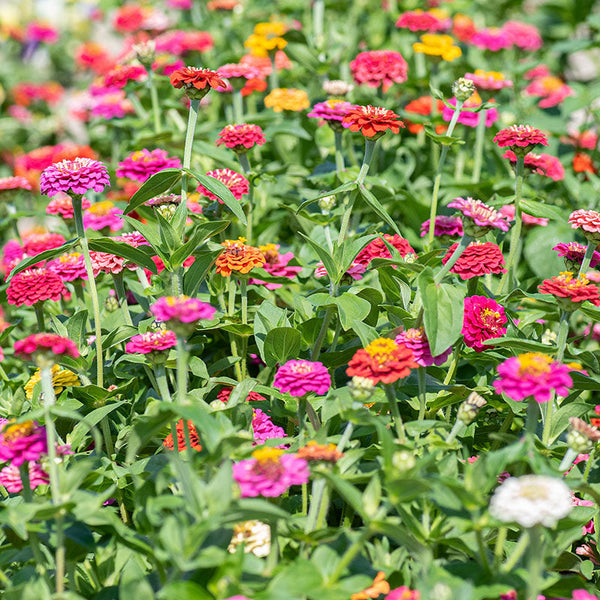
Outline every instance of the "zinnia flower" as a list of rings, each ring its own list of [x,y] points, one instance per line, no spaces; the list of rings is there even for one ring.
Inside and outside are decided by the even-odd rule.
[[[385,598],[385,600],[420,600],[421,598],[420,592],[415,590],[411,590],[406,586],[402,586],[391,590],[389,594]]]
[[[310,475],[307,462],[293,454],[284,454],[283,449],[270,448],[266,447],[254,451],[251,459],[241,461],[233,464],[233,477],[241,488],[241,497],[277,497],[283,494],[293,485],[301,485],[307,483]]]
[[[399,133],[400,127],[404,128],[405,125],[398,115],[392,111],[384,108],[368,105],[366,106],[356,106],[349,110],[343,119],[342,124],[354,132],[361,132],[366,138],[377,139],[383,135],[388,130],[395,134]]]
[[[6,291],[7,299],[8,303],[17,306],[25,305],[30,306],[46,300],[59,301],[62,295],[66,290],[62,280],[56,273],[48,269],[40,267],[25,270],[20,272],[13,276]]]
[[[109,228],[113,233],[123,228],[124,224],[122,220],[123,210],[115,206],[111,201],[107,200],[95,203],[86,210],[83,215],[83,221],[84,227],[97,231],[100,231],[105,228]]]
[[[94,278],[97,277],[100,273],[113,274],[117,274],[123,271],[125,259],[110,253],[97,251],[91,251],[90,256]]]
[[[244,244],[245,238],[240,238],[237,240],[225,240],[221,245],[225,248],[215,261],[216,268],[216,272],[224,277],[229,277],[234,271],[240,273],[245,274],[257,267],[262,267],[265,262],[265,258],[258,248],[250,246]]]
[[[275,88],[264,99],[265,108],[271,108],[276,112],[282,112],[285,110],[296,112],[309,108],[310,104],[307,93],[305,91],[293,88]]]
[[[469,42],[480,48],[489,50],[495,52],[510,47],[511,41],[508,34],[502,29],[495,27],[479,29],[471,38]]]
[[[589,300],[594,306],[600,306],[600,290],[596,285],[590,284],[588,279],[583,276],[573,277],[573,272],[567,271],[557,276],[544,280],[542,284],[537,287],[540,293],[554,295],[562,308],[565,310],[575,310],[580,303]]]
[[[12,465],[18,467],[26,461],[39,461],[42,455],[46,455],[47,451],[46,432],[44,427],[40,426],[34,421],[25,421],[20,423],[6,422],[0,434],[0,461],[11,462]]]
[[[18,190],[31,190],[32,187],[28,180],[23,177],[19,176],[11,176],[7,177],[0,178],[0,192],[4,192]]]
[[[434,357],[431,353],[429,342],[426,335],[423,327],[418,328],[410,328],[398,334],[394,340],[397,344],[406,346],[413,353],[414,359],[420,366],[425,367],[433,365],[440,365],[444,363],[453,349],[450,347],[440,354]]]
[[[218,146],[223,144],[228,148],[232,149],[237,153],[241,154],[246,152],[256,145],[261,146],[266,142],[262,128],[258,125],[242,123],[244,124],[234,124],[228,125],[221,130],[215,143]]]
[[[299,457],[304,459],[308,462],[328,462],[334,464],[341,458],[342,458],[344,454],[338,451],[335,444],[331,443],[325,444],[319,444],[315,441],[309,441],[306,446],[299,448],[297,453]]]
[[[385,573],[381,571],[377,573],[372,584],[368,587],[360,592],[351,595],[349,600],[368,600],[378,598],[383,594],[388,594],[390,591],[389,583],[385,579]]]
[[[163,330],[151,331],[131,337],[125,348],[125,352],[130,353],[150,354],[159,353],[164,353],[177,344],[176,334],[172,331],[164,329]]]
[[[248,37],[244,43],[245,47],[249,48],[251,53],[256,56],[262,57],[266,57],[278,50],[282,50],[287,46],[287,41],[282,37],[287,31],[287,27],[285,23],[278,21],[271,21],[269,22],[262,22],[255,25],[253,34]]]
[[[263,444],[266,440],[287,437],[284,429],[274,424],[269,416],[260,409],[254,409],[253,413],[252,426],[254,441],[253,445]]]
[[[480,119],[485,119],[485,125],[488,129],[498,120],[498,111],[494,108],[488,108],[478,112],[474,112],[470,110],[461,110],[457,122],[470,127],[476,127]],[[478,108],[482,103],[481,96],[476,92],[462,105],[466,109]],[[454,109],[444,105],[442,112],[442,117],[446,122],[450,122],[455,111]],[[455,107],[456,105],[456,98],[452,98],[447,102]]]
[[[543,41],[539,32],[536,26],[519,21],[508,20],[501,28],[506,33],[511,44],[522,50],[531,51],[539,50],[543,46]]]
[[[522,221],[524,226],[547,226],[549,222],[549,219],[536,217],[523,212],[521,213]],[[506,217],[509,222],[514,221],[515,217],[515,204],[510,204],[508,205],[504,205],[498,210],[502,215]]]
[[[399,344],[388,338],[378,338],[363,349],[359,349],[350,361],[346,370],[346,374],[351,377],[356,376],[367,378],[375,382],[392,383],[409,375],[411,370],[419,366],[415,360],[413,352],[403,344]]]
[[[422,96],[408,103],[404,108],[405,112],[420,115],[427,117],[431,116],[433,107],[435,101],[436,113],[440,114],[444,107],[443,101],[439,99],[434,99],[430,96]],[[406,122],[409,132],[416,134],[425,129],[425,125],[421,123],[414,123],[407,120]],[[437,134],[442,134],[447,130],[447,126],[443,124],[439,124],[434,127]]]
[[[51,369],[52,377],[52,383],[56,397],[67,387],[80,386],[81,384],[79,377],[75,373],[56,364],[54,364]],[[41,369],[38,368],[25,385],[24,388],[27,399],[31,400],[33,397],[34,388],[41,380]]]
[[[378,258],[384,258],[391,259],[392,255],[383,240],[387,242],[396,249],[403,258],[410,254],[416,254],[414,250],[406,239],[397,234],[392,235],[388,234],[383,234],[383,236],[372,241],[357,255],[355,262],[361,264],[368,266],[373,259]]]
[[[61,193],[48,202],[46,209],[46,213],[52,215],[59,215],[64,219],[74,219],[74,213],[72,200],[68,195]],[[84,197],[82,199],[82,209],[86,209],[90,207],[90,201]]]
[[[544,153],[536,153],[530,152],[524,156],[524,166],[533,172],[550,178],[555,181],[559,181],[564,179],[565,175],[564,167],[558,158]],[[515,153],[511,150],[507,150],[503,156],[504,158],[508,158],[511,162],[516,163],[517,157]]]
[[[504,308],[494,300],[483,296],[476,296],[466,297],[464,301],[464,317],[463,326],[461,332],[464,337],[464,341],[465,345],[476,350],[477,352],[481,352],[492,346],[482,344],[486,340],[501,337],[506,333],[506,327],[504,326],[507,322]]]
[[[399,52],[388,50],[378,50],[374,51],[367,51],[359,53],[354,60],[350,62],[350,68],[354,79],[357,84],[366,84],[368,87],[375,88],[381,87],[384,94],[391,87],[393,83],[401,83],[405,82],[407,78],[408,66],[404,58]]]
[[[506,272],[503,266],[505,261],[501,251],[497,244],[490,242],[473,242],[465,249],[449,272],[457,274],[464,280],[484,275],[488,273],[497,274]],[[442,263],[446,264],[459,244],[455,243],[448,250],[446,254],[442,259]]]
[[[307,115],[308,117],[320,119],[324,121],[335,131],[341,131],[345,128],[342,123],[343,119],[354,106],[354,105],[349,102],[334,98],[315,104],[312,109]]]
[[[523,89],[523,93],[530,96],[536,96],[541,98],[537,105],[541,108],[549,108],[561,104],[567,97],[575,95],[575,91],[569,86],[559,77],[552,75],[547,69],[538,75],[533,70],[525,75],[525,79],[531,79],[531,82]],[[545,65],[540,66],[545,68]]]
[[[40,354],[47,356],[53,356],[57,357],[64,356],[75,358],[79,357],[79,352],[75,342],[67,338],[51,333],[36,333],[14,343],[14,352],[16,356],[24,360],[36,361],[36,356]]]
[[[462,51],[459,46],[454,45],[454,39],[448,35],[425,34],[420,37],[421,41],[413,44],[413,48],[414,52],[421,53],[450,62],[458,58],[462,55]]]
[[[459,217],[438,215],[435,219],[434,236],[439,237],[445,236],[452,237],[463,237],[463,226],[462,219]],[[421,237],[428,235],[430,226],[430,218],[421,224]]]
[[[66,241],[63,235],[57,233],[43,232],[39,233],[34,232],[23,235],[23,251],[28,256],[34,256],[42,252],[59,247],[65,243]]]
[[[547,527],[552,527],[561,519],[567,516],[572,510],[571,492],[569,488],[560,478],[537,475],[526,475],[519,477],[509,477],[496,489],[490,503],[489,509],[490,513],[495,519],[507,523],[515,522],[521,526],[528,528],[540,525]]]
[[[24,490],[19,468],[16,464],[12,463],[0,469],[0,485],[4,486],[9,493],[18,493]],[[49,483],[49,476],[37,462],[29,461],[28,465],[30,489],[34,489],[40,485],[45,485]]]
[[[209,69],[203,69],[192,67],[183,67],[172,72],[169,77],[171,85],[178,89],[183,88],[190,99],[202,99],[208,92],[211,88],[216,89],[220,87],[226,87],[225,82],[218,73]]]
[[[413,32],[420,31],[434,32],[443,31],[449,28],[451,23],[447,15],[444,11],[434,9],[426,11],[421,9],[409,10],[402,13],[394,25],[398,28],[408,29]]]
[[[232,538],[228,548],[229,553],[236,553],[238,546],[243,546],[245,553],[251,553],[260,558],[268,556],[271,544],[271,530],[269,525],[257,520],[250,520],[234,525],[234,529]],[[227,600],[249,600],[242,596],[235,596]]]
[[[209,304],[188,296],[182,295],[177,297],[173,296],[159,298],[150,308],[156,319],[169,324],[173,324],[182,323],[186,324],[195,323],[201,320],[211,320],[217,310]]]
[[[571,242],[567,243],[560,243],[552,248],[553,250],[557,251],[559,257],[563,257],[568,271],[573,271],[578,270],[583,261],[586,250],[586,246],[575,242]],[[600,263],[600,252],[594,250],[589,267],[593,268]]]
[[[275,375],[273,383],[273,387],[283,393],[288,392],[293,396],[300,397],[312,392],[321,395],[327,394],[331,385],[331,378],[327,369],[321,362],[314,362],[306,360],[289,360],[284,365],[280,366]]]
[[[567,396],[573,383],[569,374],[570,370],[568,366],[554,360],[547,355],[537,352],[530,352],[506,360],[497,367],[500,378],[493,382],[497,394],[504,393],[514,401],[521,401],[529,397],[540,403],[547,402],[551,399],[553,390],[560,396]]]
[[[169,157],[166,150],[156,149],[151,152],[145,148],[131,154],[124,160],[119,163],[116,172],[117,177],[125,177],[143,183],[152,175],[168,168],[181,168],[181,161],[176,157]]]
[[[184,427],[184,422],[182,418],[176,423],[177,443],[177,448],[179,452],[185,451],[187,448]],[[187,420],[187,422],[191,447],[197,451],[201,451],[202,447],[199,442],[199,438],[198,433],[192,421]],[[169,433],[163,441],[163,446],[170,450],[174,450],[174,442],[172,433]]]
[[[88,158],[78,157],[72,160],[65,160],[52,164],[43,171],[40,177],[40,189],[42,193],[52,197],[60,192],[71,193],[80,195],[92,190],[99,192],[103,191],[106,186],[110,185],[107,167],[101,162]]]
[[[572,229],[581,229],[583,234],[589,242],[600,243],[600,213],[592,210],[579,209],[573,212],[569,217],[568,221]]]
[[[147,73],[145,68],[140,65],[133,65],[117,65],[111,70],[105,74],[103,82],[106,87],[110,87],[123,88],[130,81],[141,81],[147,79]]]
[[[480,237],[492,229],[497,228],[503,231],[508,231],[510,226],[506,218],[500,213],[480,200],[469,197],[465,199],[459,197],[452,200],[447,206],[458,209],[463,214],[463,225],[467,233],[474,237]]]
[[[218,394],[217,399],[224,403],[228,402],[232,392],[233,392],[233,388],[229,387],[223,387]],[[246,401],[266,401],[266,398],[257,392],[252,391],[247,394]]]
[[[506,88],[512,88],[514,83],[510,80],[507,80],[502,73],[494,71],[485,71],[481,69],[476,69],[474,73],[466,73],[464,77],[471,80],[475,85],[478,90],[497,91]]]
[[[249,192],[249,181],[242,175],[230,169],[226,168],[224,169],[218,169],[207,172],[206,175],[218,180],[226,186],[237,200],[241,200],[243,196]],[[196,191],[214,201],[218,201],[220,204],[224,204],[222,200],[212,193],[206,188],[200,184],[196,189]]]
[[[493,141],[500,147],[510,147],[516,153],[525,154],[532,150],[535,145],[541,145],[548,146],[548,141],[546,135],[539,130],[527,125],[514,125],[501,130],[494,136]]]

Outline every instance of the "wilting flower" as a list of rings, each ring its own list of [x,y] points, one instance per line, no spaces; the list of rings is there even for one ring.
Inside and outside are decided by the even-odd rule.
[[[52,383],[56,397],[67,387],[80,386],[81,384],[79,377],[75,373],[56,364],[54,364],[51,369],[52,377]],[[34,374],[30,378],[25,385],[24,388],[27,399],[32,399],[35,386],[41,381],[41,370],[38,368]]]
[[[70,160],[65,160],[52,164],[43,171],[40,177],[40,189],[42,193],[51,197],[61,192],[77,194],[84,194],[91,190],[102,192],[106,186],[110,184],[107,168],[103,163],[89,158],[77,158]]]
[[[36,361],[38,356],[53,357],[67,356],[72,358],[76,358],[80,355],[76,344],[70,339],[51,333],[36,333],[14,343],[14,352],[16,356],[24,360]]]
[[[72,200],[69,196],[63,193],[58,195],[48,202],[46,209],[46,213],[52,215],[59,215],[64,219],[74,219],[74,213]],[[82,200],[82,209],[86,209],[90,207],[90,202],[85,196]]]
[[[378,338],[364,348],[358,350],[348,364],[346,371],[348,376],[356,376],[368,378],[375,382],[392,383],[409,375],[411,370],[419,366],[415,360],[413,352],[403,344],[399,344],[388,338]]]
[[[558,256],[563,257],[568,271],[576,271],[582,263],[586,252],[586,246],[575,242],[570,242],[568,243],[560,243],[552,248],[553,250],[557,251]],[[600,263],[600,252],[594,250],[589,267],[593,268]]]
[[[271,541],[271,531],[269,525],[257,520],[250,520],[234,525],[234,530],[232,539],[228,547],[229,553],[235,553],[239,546],[243,546],[245,553],[252,553],[258,557],[264,557],[268,555],[270,551]]]
[[[550,178],[555,181],[559,181],[564,179],[565,175],[564,167],[558,158],[544,153],[536,153],[530,152],[524,156],[524,166],[533,172]],[[515,153],[511,150],[507,150],[503,156],[504,158],[508,158],[511,162],[516,163],[517,157]]]
[[[399,52],[388,50],[378,50],[374,51],[367,51],[359,53],[354,60],[350,62],[350,68],[354,79],[357,84],[364,84],[372,88],[376,88],[381,87],[384,93],[391,87],[393,83],[401,83],[405,82],[407,78],[408,66],[404,58]]]
[[[293,88],[275,88],[264,99],[265,108],[271,108],[276,112],[282,112],[285,110],[296,112],[301,111],[310,107],[310,102],[305,91]]]
[[[588,241],[596,244],[600,243],[600,213],[592,210],[579,209],[573,212],[569,217],[568,221],[572,229],[580,229]]]
[[[509,36],[504,30],[496,27],[490,27],[478,30],[470,39],[470,43],[480,48],[496,52],[505,48],[510,47],[511,43]]]
[[[218,180],[226,186],[237,200],[241,200],[243,196],[249,192],[249,181],[242,175],[230,169],[226,168],[224,169],[217,169],[207,172],[206,175]],[[195,189],[201,194],[223,205],[223,201],[202,185],[201,184]]]
[[[402,13],[394,25],[398,28],[408,29],[413,32],[420,31],[434,32],[447,30],[450,26],[451,22],[444,11],[434,9],[426,11],[417,8],[416,10],[406,11]]]
[[[488,273],[496,274],[507,272],[503,265],[505,264],[504,258],[498,245],[492,242],[473,242],[465,249],[449,272],[457,274],[464,280],[484,275]],[[448,250],[446,254],[441,260],[444,265],[450,259],[458,245],[455,242]]]
[[[448,35],[425,34],[420,37],[421,41],[413,44],[413,50],[417,53],[421,53],[450,62],[461,56],[462,52],[459,46],[454,45],[454,39]]]
[[[182,418],[176,423],[177,444],[177,448],[179,452],[185,451],[187,448],[184,422]],[[190,443],[192,448],[197,451],[201,451],[202,447],[199,441],[198,433],[192,421],[188,420],[187,424],[189,432]],[[172,433],[169,433],[163,441],[163,446],[170,450],[174,450],[174,442]]]
[[[550,220],[546,218],[535,217],[526,213],[522,212],[521,214],[522,218],[522,222],[524,226],[547,226]],[[515,204],[510,204],[508,205],[504,205],[500,207],[499,211],[502,215],[506,217],[509,222],[514,221],[515,217]]]
[[[365,106],[354,106],[346,115],[343,119],[342,124],[354,132],[361,132],[364,137],[373,139],[377,139],[383,135],[388,130],[394,134],[398,134],[401,127],[404,129],[405,125],[398,115],[392,111],[384,108],[369,105]]]
[[[46,300],[59,301],[62,295],[66,290],[62,280],[56,273],[48,269],[40,267],[25,270],[20,272],[13,276],[6,291],[7,299],[8,303],[17,306],[25,305],[30,306]]]
[[[216,272],[224,277],[229,277],[234,271],[240,273],[245,274],[257,267],[262,267],[265,262],[265,258],[258,248],[250,246],[244,244],[245,238],[240,238],[237,240],[226,240],[221,244],[224,248],[223,252],[218,256],[215,262],[216,268]]]
[[[510,80],[507,80],[502,73],[494,71],[485,71],[481,69],[476,69],[474,73],[466,73],[465,78],[470,79],[475,85],[478,90],[497,91],[506,88],[512,88],[514,83]]]
[[[543,46],[543,41],[536,26],[518,21],[509,20],[502,25],[502,30],[506,33],[511,44],[522,50],[533,51],[539,50]]]
[[[262,128],[258,125],[242,123],[244,124],[232,124],[228,125],[221,130],[215,143],[218,146],[223,144],[228,148],[232,149],[237,153],[241,154],[246,152],[256,145],[261,146],[266,142]]]
[[[405,346],[412,351],[415,360],[420,366],[425,367],[433,365],[440,365],[444,363],[453,349],[450,347],[440,354],[434,357],[431,353],[429,342],[426,335],[423,327],[418,328],[410,328],[398,334],[395,339],[396,343]]]
[[[589,301],[596,306],[600,306],[600,289],[583,276],[573,277],[573,272],[566,271],[557,276],[544,280],[542,284],[538,286],[539,293],[554,295],[564,310],[575,310],[581,302]]]
[[[293,252],[279,253],[279,244],[267,244],[259,246],[259,249],[264,256],[266,261],[263,265],[263,269],[271,275],[275,277],[285,277],[292,280],[298,273],[302,271],[302,267],[289,265],[288,264],[294,257]],[[249,283],[257,285],[265,285],[266,288],[271,290],[281,288],[283,284],[262,281],[255,279],[251,279]]]
[[[416,254],[414,250],[406,239],[397,234],[392,235],[388,234],[383,234],[383,236],[372,241],[357,255],[355,262],[361,264],[368,266],[373,259],[378,258],[384,258],[391,259],[392,255],[383,240],[384,240],[397,250],[403,258],[410,254]]]
[[[274,424],[269,416],[260,409],[253,409],[252,427],[254,440],[254,445],[263,444],[266,440],[287,437],[284,429]]]
[[[151,331],[131,337],[125,347],[125,352],[129,353],[152,354],[158,353],[162,354],[177,345],[177,338],[175,332],[164,329],[165,330]]]
[[[109,228],[113,233],[123,228],[124,224],[122,220],[123,210],[115,206],[111,201],[105,200],[106,201],[97,202],[90,206],[83,214],[83,221],[84,227],[97,231],[100,231],[105,228]]]
[[[362,591],[351,595],[349,600],[368,600],[378,598],[383,594],[388,594],[390,590],[389,582],[385,581],[385,573],[381,571],[377,573],[372,584]]]
[[[465,199],[459,197],[452,200],[447,206],[458,209],[463,214],[463,226],[466,233],[474,237],[480,237],[496,227],[502,231],[508,231],[510,226],[506,218],[500,213],[480,200],[469,197]]]
[[[459,407],[457,414],[457,420],[462,422],[466,426],[470,425],[477,417],[480,411],[488,402],[481,396],[475,392],[472,392],[468,397]],[[473,460],[469,459],[469,463],[472,463],[477,457]]]
[[[507,322],[504,308],[494,300],[483,296],[476,296],[466,297],[464,301],[464,319],[461,333],[464,337],[464,344],[480,352],[492,346],[482,344],[486,340],[501,337],[506,333],[506,327],[504,326]]]
[[[527,125],[514,125],[501,130],[494,136],[493,141],[500,147],[510,147],[516,153],[523,155],[532,150],[534,146],[539,145],[548,146],[547,136],[539,130]]]
[[[476,127],[480,119],[485,119],[485,126],[489,128],[498,120],[498,111],[494,108],[488,108],[478,112],[474,112],[470,110],[461,110],[457,122],[470,127]],[[478,108],[482,103],[481,96],[476,92],[462,105],[466,109]],[[451,121],[454,109],[444,105],[442,112],[443,119],[447,122]],[[456,98],[452,98],[448,101],[451,105],[456,106]]]
[[[10,493],[18,493],[24,490],[19,468],[16,464],[12,463],[0,469],[0,484]],[[49,483],[49,476],[37,462],[29,461],[28,466],[30,489],[34,489],[40,485],[45,485]]]
[[[338,451],[335,444],[331,443],[327,444],[319,444],[315,441],[309,441],[306,446],[299,448],[297,453],[299,457],[304,459],[308,462],[327,462],[335,464],[339,459],[343,457],[343,453]]]
[[[571,492],[562,479],[538,475],[527,475],[520,477],[508,477],[495,491],[489,506],[490,513],[495,519],[507,523],[515,522],[523,527],[529,528],[539,524],[551,528],[561,519],[567,516],[572,510]]]
[[[209,69],[203,69],[192,67],[183,67],[171,73],[169,77],[171,85],[176,88],[185,90],[186,95],[192,99],[200,99],[204,97],[211,88],[216,89],[220,87],[226,87],[225,82],[218,73]]]
[[[142,149],[131,154],[124,160],[119,163],[116,172],[117,177],[125,177],[143,183],[152,175],[168,168],[181,168],[181,161],[176,157],[169,157],[166,150],[156,149],[151,152],[146,149]]]
[[[435,219],[434,236],[439,237],[445,236],[452,237],[463,237],[463,226],[462,219],[459,217],[438,215]],[[421,224],[421,237],[428,235],[430,226],[430,218]]]
[[[9,422],[5,422],[0,437],[0,461],[11,462],[12,465],[18,467],[26,461],[39,461],[40,457],[47,454],[46,429],[34,421],[25,421],[19,423]]]
[[[178,324],[188,324],[195,323],[202,320],[211,320],[217,310],[209,304],[196,299],[184,295],[179,296],[160,297],[150,308],[153,314],[157,320],[167,323],[171,329]]]
[[[241,497],[277,497],[283,494],[291,485],[301,485],[308,482],[309,476],[308,463],[294,454],[284,454],[283,449],[270,448],[266,447],[254,451],[251,459],[241,461],[233,464],[233,477],[241,488]]]
[[[324,395],[329,391],[331,384],[331,378],[327,369],[321,362],[314,362],[306,360],[289,360],[284,365],[280,366],[274,377],[273,387],[283,393],[288,392],[293,396],[300,397],[312,392],[318,395]]]
[[[514,401],[521,401],[529,397],[540,403],[547,402],[551,399],[553,391],[562,396],[567,396],[573,383],[569,374],[570,370],[568,366],[554,360],[547,355],[537,352],[529,352],[506,360],[497,367],[500,378],[493,382],[497,394],[504,393]]]

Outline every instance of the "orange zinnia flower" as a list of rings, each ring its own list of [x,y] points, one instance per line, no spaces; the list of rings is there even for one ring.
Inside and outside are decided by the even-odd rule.
[[[221,244],[226,249],[216,258],[216,272],[225,277],[229,277],[233,271],[245,274],[257,267],[262,267],[266,261],[265,257],[258,248],[250,246],[244,244],[245,238],[240,238],[237,240],[227,240]]]
[[[417,368],[418,364],[414,359],[413,352],[403,344],[399,344],[388,338],[378,338],[363,349],[358,350],[350,361],[346,372],[348,376],[356,376],[368,378],[375,382],[392,383],[409,375],[411,369]]]
[[[176,425],[178,450],[182,451],[187,449],[186,443],[183,419],[180,419]],[[202,446],[200,445],[197,431],[193,423],[188,420],[187,423],[189,431],[190,443],[193,449],[200,451],[202,450]],[[163,440],[163,445],[168,449],[173,450],[174,446],[172,432]]]
[[[371,586],[360,592],[351,595],[351,600],[368,600],[377,598],[381,595],[389,594],[390,590],[390,587],[387,581],[385,581],[385,573],[380,571],[377,574]]]
[[[207,69],[201,69],[193,67],[184,67],[173,71],[170,76],[170,83],[177,89],[183,88],[188,96],[193,99],[200,99],[207,94],[211,87],[214,89],[221,87],[225,88],[226,84],[217,72]]]
[[[400,127],[405,127],[399,116],[392,111],[384,108],[368,105],[366,106],[357,106],[349,111],[343,119],[342,123],[348,126],[351,131],[356,132],[360,132],[367,138],[378,139],[388,130],[395,134],[399,133]]]
[[[269,93],[264,99],[264,103],[267,108],[271,108],[276,112],[281,112],[286,110],[298,112],[308,108],[310,104],[307,93],[305,91],[293,88],[276,88]]]

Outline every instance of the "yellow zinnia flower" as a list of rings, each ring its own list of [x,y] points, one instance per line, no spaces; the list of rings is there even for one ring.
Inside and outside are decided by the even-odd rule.
[[[426,34],[421,36],[421,42],[413,43],[413,50],[419,53],[423,53],[429,56],[439,57],[443,60],[448,61],[452,61],[462,55],[460,47],[454,45],[454,39],[448,35]]]
[[[307,94],[302,90],[291,88],[275,88],[271,93],[266,96],[264,102],[266,107],[271,108],[276,112],[281,112],[285,110],[294,111],[298,112],[311,106]]]
[[[63,391],[65,387],[80,386],[81,383],[77,375],[71,371],[63,368],[55,364],[52,368],[53,387],[56,395],[58,395]],[[41,380],[40,369],[37,369],[35,373],[34,373],[24,387],[27,399],[31,400],[33,397],[34,387]]]

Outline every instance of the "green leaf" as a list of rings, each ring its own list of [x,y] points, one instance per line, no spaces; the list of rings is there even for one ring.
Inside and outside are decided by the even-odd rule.
[[[371,309],[371,305],[368,301],[349,292],[344,292],[341,296],[332,298],[337,306],[340,320],[342,327],[345,331],[351,329],[355,321],[363,321],[368,315]]]
[[[341,276],[339,268],[335,260],[324,248],[307,236],[302,233],[299,234],[308,242],[320,259],[324,266],[331,281],[337,282]]]
[[[425,130],[425,134],[433,140],[438,143],[444,146],[450,146],[459,144],[463,144],[466,142],[460,138],[437,134],[432,130],[426,127]]]
[[[67,242],[59,247],[46,250],[34,256],[26,258],[11,270],[10,275],[6,280],[6,283],[10,282],[13,276],[22,271],[39,263],[39,262],[51,260],[67,252],[77,244],[79,240],[75,239]]]
[[[370,343],[379,337],[379,335],[376,329],[366,324],[361,320],[357,320],[352,323],[352,328],[359,338],[364,348]]]
[[[213,596],[206,592],[204,588],[197,584],[191,581],[177,581],[168,584],[159,591],[158,598],[161,600],[213,600]]]
[[[209,238],[217,234],[227,228],[230,223],[229,221],[215,221],[201,224],[197,227],[188,241],[176,250],[172,255],[170,260],[171,266],[175,269],[179,268],[184,262],[194,251],[200,245]]]
[[[360,252],[371,242],[379,237],[378,235],[365,235],[357,238],[345,241],[341,247],[337,246],[335,247],[336,253],[335,257],[340,263],[340,271],[342,276],[346,273]],[[341,258],[339,258],[339,254],[341,251]]]
[[[290,327],[277,327],[268,331],[264,340],[264,351],[265,361],[269,367],[273,367],[278,363],[282,365],[290,359],[298,358],[301,346],[301,334],[297,329]]]
[[[156,265],[147,253],[142,250],[143,246],[136,248],[124,242],[117,241],[110,238],[105,237],[103,238],[90,239],[88,242],[90,250],[109,253],[123,258],[135,264],[146,268],[156,275],[157,272]]]
[[[70,437],[70,443],[73,448],[78,449],[85,437],[87,432],[97,425],[102,419],[125,403],[124,401],[116,401],[96,409],[86,415],[84,419],[74,427]]]
[[[538,201],[527,199],[521,199],[520,204],[522,211],[535,217],[552,219],[562,221],[564,220],[564,216],[559,208]]]
[[[243,225],[247,225],[246,217],[240,203],[233,195],[227,186],[215,178],[207,175],[200,174],[188,169],[184,169],[185,172],[194,178],[204,187],[220,199],[239,220]]]
[[[401,235],[400,231],[395,222],[376,198],[364,185],[360,185],[358,189],[362,197],[365,201],[376,213],[381,218],[398,234]]]
[[[566,430],[569,424],[569,418],[574,417],[581,417],[590,411],[590,406],[587,404],[579,402],[571,402],[571,403],[563,405],[556,411],[552,418],[551,436],[552,440],[556,439],[562,432]]]
[[[183,285],[184,293],[192,298],[195,294],[200,284],[204,279],[222,250],[205,250],[194,254],[195,259],[193,264],[189,267],[184,275]]]
[[[435,283],[432,269],[428,266],[418,275],[418,286],[423,303],[425,332],[429,341],[430,349],[433,356],[437,356],[449,348],[460,336],[463,324],[464,306],[464,289],[456,287],[452,284]]]
[[[138,191],[131,198],[124,212],[125,216],[130,213],[150,199],[163,193],[170,189],[180,180],[182,173],[180,169],[172,169],[165,169],[153,175],[146,181],[142,185]]]

